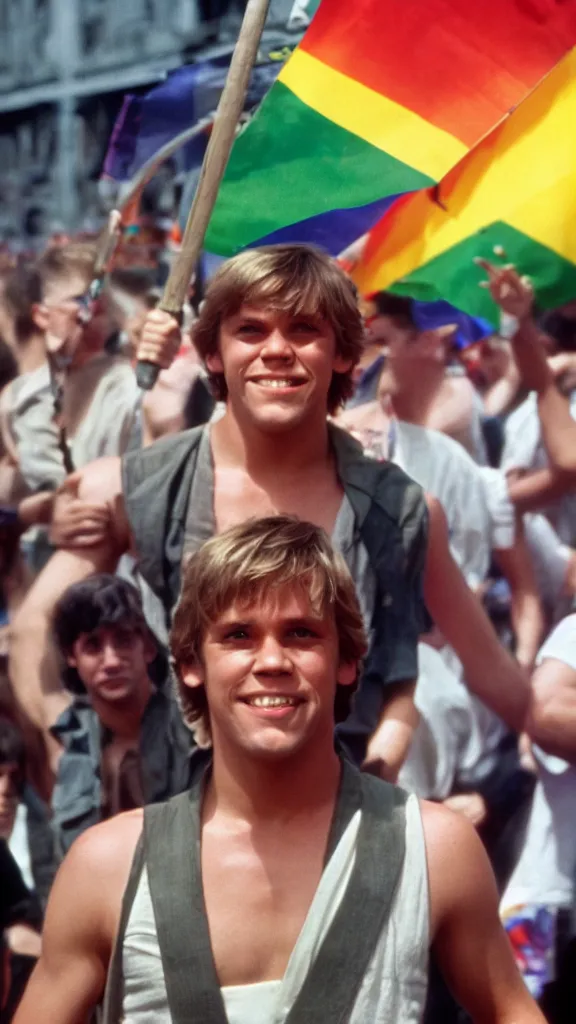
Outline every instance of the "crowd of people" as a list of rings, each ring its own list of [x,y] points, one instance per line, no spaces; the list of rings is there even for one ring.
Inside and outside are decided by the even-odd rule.
[[[153,268],[123,267],[110,273],[98,299],[90,297],[96,250],[90,242],[65,242],[2,272],[0,283],[0,854],[2,861],[0,1021],[76,1024],[101,1008],[106,1024],[195,1020],[239,1024],[340,1019],[411,1024],[574,1022],[576,1010],[576,404],[576,303],[542,314],[528,279],[497,256],[484,267],[500,331],[472,343],[446,310],[433,316],[414,300],[387,293],[362,298],[339,264],[312,247],[285,245],[247,251],[221,265],[202,295],[192,293],[181,323],[156,307],[160,296]],[[163,367],[155,387],[144,395],[135,383],[137,358]]]

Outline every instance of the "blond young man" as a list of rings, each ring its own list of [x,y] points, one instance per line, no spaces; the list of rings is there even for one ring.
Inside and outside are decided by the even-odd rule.
[[[498,918],[496,889],[486,857],[471,825],[441,807],[423,803],[343,762],[333,746],[334,717],[345,712],[367,644],[359,604],[346,565],[319,527],[279,515],[236,526],[209,541],[189,561],[174,622],[171,643],[182,708],[188,723],[210,737],[213,762],[202,783],[166,804],[120,816],[87,832],[73,847],[55,883],[47,913],[42,956],[16,1018],[16,1024],[32,1024],[41,1005],[43,1024],[78,1024],[106,994],[104,1024],[116,1022],[267,1024],[276,1021],[420,1022],[424,1008],[430,946],[461,1003],[481,1024],[541,1024],[543,1019],[519,977]]]
[[[428,624],[422,597],[422,571],[429,612],[465,664],[468,684],[515,728],[523,725],[529,690],[517,666],[499,645],[489,623],[450,556],[445,520],[437,502],[429,501],[429,523],[421,490],[396,466],[371,462],[345,433],[328,425],[328,417],[351,395],[353,369],[360,356],[363,329],[354,288],[339,268],[316,249],[290,245],[247,251],[224,264],[211,283],[195,328],[194,343],[208,370],[217,397],[227,403],[224,417],[205,428],[170,437],[126,458],[94,462],[72,481],[74,496],[101,505],[107,516],[106,526],[77,514],[74,497],[64,494],[56,515],[56,535],[61,548],[36,584],[14,626],[11,675],[22,702],[40,726],[48,680],[41,674],[51,608],[64,588],[91,573],[112,570],[122,552],[135,548],[141,571],[170,614],[178,598],[182,562],[212,535],[257,514],[293,514],[323,526],[345,555],[357,587],[371,644],[355,710],[346,726],[346,742],[360,763],[366,755],[381,773],[393,778],[405,755],[414,725],[413,682],[417,674],[417,640]],[[181,341],[177,323],[163,312],[151,312],[138,356],[168,366]]]

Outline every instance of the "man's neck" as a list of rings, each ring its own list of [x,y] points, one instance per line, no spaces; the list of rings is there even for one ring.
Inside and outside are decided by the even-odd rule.
[[[205,820],[215,815],[251,823],[275,825],[301,815],[312,815],[335,803],[340,779],[341,763],[334,749],[332,730],[323,743],[319,738],[310,744],[310,751],[301,750],[292,757],[278,762],[247,756],[218,743],[214,751],[212,775],[206,796],[204,811]]]
[[[389,396],[392,410],[397,419],[416,425],[426,426],[431,411],[442,385],[444,378],[443,370],[439,372],[435,370],[429,371],[424,371],[415,379],[406,383],[397,382]]]
[[[272,473],[277,477],[284,474],[290,477],[315,470],[320,465],[329,463],[330,455],[327,418],[325,414],[316,415],[314,419],[308,419],[295,428],[285,432],[264,432],[252,423],[240,422],[228,406],[224,417],[212,427],[213,446],[218,453],[224,455],[227,462],[245,469],[255,478]]]
[[[93,698],[92,705],[102,725],[119,738],[129,741],[137,741],[140,734],[142,719],[153,691],[152,683],[148,681],[148,685],[142,686],[137,695],[132,696],[129,703],[122,705],[113,704]]]
[[[20,374],[30,373],[36,370],[46,362],[46,347],[44,334],[41,332],[36,332],[25,340],[20,342],[15,350],[16,357]]]

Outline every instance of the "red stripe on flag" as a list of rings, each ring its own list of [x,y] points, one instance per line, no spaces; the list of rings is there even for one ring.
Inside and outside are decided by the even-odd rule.
[[[302,48],[334,69],[388,97],[471,146],[529,91],[576,42],[576,0],[323,0],[301,44]]]

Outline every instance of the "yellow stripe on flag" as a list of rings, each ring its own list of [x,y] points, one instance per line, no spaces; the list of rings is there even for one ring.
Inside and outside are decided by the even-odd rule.
[[[353,274],[356,282],[365,293],[384,289],[490,224],[499,221],[504,221],[576,264],[576,223],[572,215],[576,210],[576,134],[573,127],[576,122],[576,52],[574,48],[515,111],[468,154],[446,176],[437,189],[428,189],[400,201],[374,230],[361,263]]]
[[[468,151],[466,145],[444,130],[436,127],[417,114],[330,67],[305,51],[297,49],[280,72],[279,78],[301,101],[338,126],[358,136],[379,149],[437,181]]]

